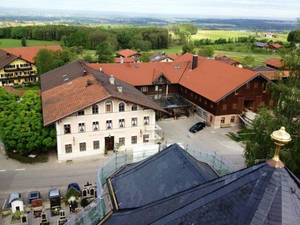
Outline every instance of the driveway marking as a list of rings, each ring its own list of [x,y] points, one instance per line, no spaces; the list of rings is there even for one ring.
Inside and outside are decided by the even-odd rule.
[[[19,169],[14,169],[17,171],[25,171],[25,168],[17,168]]]
[[[6,205],[7,200],[6,198],[2,206],[2,209],[4,209]]]
[[[0,172],[6,172],[8,170],[2,169],[1,168]]]

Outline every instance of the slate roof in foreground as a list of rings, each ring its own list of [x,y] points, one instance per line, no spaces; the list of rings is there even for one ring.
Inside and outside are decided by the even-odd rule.
[[[213,180],[196,186],[171,196],[136,209],[119,211],[112,214],[105,224],[113,225],[117,224],[128,225],[141,225],[145,224],[166,225],[248,225],[296,225],[300,224],[300,181],[286,168],[278,169],[271,167],[266,163],[262,163]]]
[[[125,168],[114,175],[110,178],[117,201],[119,209],[128,209],[140,207],[165,198],[218,177],[215,171],[206,163],[199,162],[190,155],[175,143],[162,151],[143,161]]]

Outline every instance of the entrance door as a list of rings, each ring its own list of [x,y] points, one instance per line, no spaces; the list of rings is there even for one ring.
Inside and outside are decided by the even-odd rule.
[[[249,110],[254,110],[254,101],[252,100],[245,100],[244,103],[244,108],[251,109]]]
[[[114,150],[114,136],[108,136],[110,137],[105,137],[105,154],[107,154],[107,151]]]

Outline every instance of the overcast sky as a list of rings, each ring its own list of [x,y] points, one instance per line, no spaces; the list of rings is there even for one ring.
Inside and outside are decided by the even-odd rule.
[[[1,6],[10,7],[26,8],[49,9],[89,10],[107,12],[132,12],[149,14],[180,15],[185,16],[212,17],[253,18],[295,19],[295,18],[300,17],[300,0],[105,0],[107,1],[101,0],[0,0]]]

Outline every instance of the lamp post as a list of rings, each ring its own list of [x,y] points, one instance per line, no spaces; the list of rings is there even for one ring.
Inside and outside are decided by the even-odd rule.
[[[284,166],[283,162],[280,159],[280,153],[281,147],[282,147],[287,144],[292,140],[290,134],[286,132],[285,127],[281,127],[280,129],[275,131],[271,134],[271,138],[276,146],[274,155],[272,159],[267,161],[268,164],[273,167],[278,168],[283,168]]]

